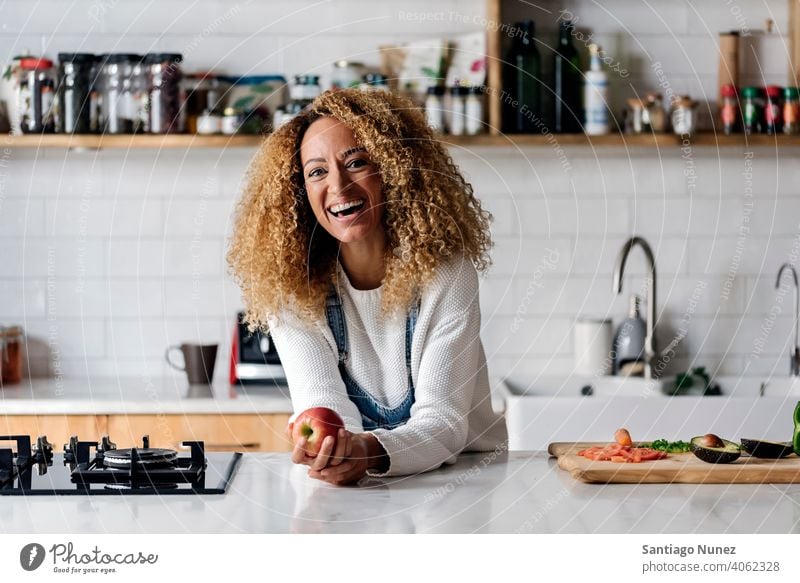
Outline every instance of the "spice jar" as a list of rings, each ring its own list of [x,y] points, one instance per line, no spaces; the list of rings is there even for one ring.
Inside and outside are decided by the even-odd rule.
[[[226,135],[233,135],[237,133],[242,123],[243,118],[241,110],[231,107],[225,107],[221,121],[221,132]]]
[[[735,132],[737,128],[738,114],[737,92],[734,85],[729,84],[722,87],[721,94],[721,102],[719,110],[720,116],[720,121],[723,133],[729,135]]]
[[[695,109],[698,104],[687,95],[675,97],[673,100],[671,115],[671,120],[674,133],[683,136],[690,136],[696,131],[696,120]]]
[[[59,53],[59,89],[58,93],[59,105],[59,116],[58,131],[62,133],[74,133],[81,134],[90,133],[90,93],[92,86],[92,74],[95,61],[95,55],[87,53]]]
[[[18,99],[21,129],[23,133],[52,133],[55,129],[55,114],[54,110],[56,81],[52,61],[44,58],[27,57],[20,60],[20,70],[21,76]]]
[[[483,97],[481,87],[477,86],[469,87],[469,92],[466,101],[466,133],[469,135],[476,135],[482,132],[483,126]]]
[[[466,109],[466,102],[468,91],[468,87],[456,86],[452,86],[450,90],[451,99],[450,104],[450,110],[449,127],[451,135],[463,135],[466,131],[465,123]]]
[[[800,88],[796,87],[784,87],[784,94],[783,117],[783,133],[792,135],[800,133]]]
[[[635,98],[630,98],[628,101],[628,108],[626,120],[626,128],[629,133],[639,134],[644,132],[644,104],[641,99]]]
[[[202,114],[197,117],[195,130],[197,134],[205,135],[209,135],[221,133],[222,129],[222,116],[213,110],[207,108]]]
[[[363,76],[363,80],[360,86],[360,89],[365,90],[370,90],[389,91],[388,79],[385,75],[378,73],[368,73]]]
[[[774,134],[782,130],[782,109],[780,101],[782,91],[780,86],[766,86],[765,91],[766,97],[764,109],[764,131],[768,134]]]
[[[181,67],[182,55],[177,53],[149,53],[143,58],[148,81],[147,101],[149,112],[149,132],[155,134],[178,133],[183,130],[181,117],[182,103],[181,86],[182,72]]]
[[[444,111],[443,102],[444,88],[440,86],[430,86],[427,91],[427,95],[425,103],[425,109],[426,119],[428,124],[434,132],[444,133],[445,129],[444,124]]]
[[[0,101],[5,102],[10,132],[15,135],[22,134],[20,115],[19,89],[22,82],[22,74],[21,61],[28,57],[28,54],[14,56],[5,68],[0,79]]]
[[[0,328],[0,386],[19,383],[22,376],[22,347],[24,339],[22,327],[18,326],[9,326],[11,327]]]
[[[659,93],[648,93],[645,98],[644,110],[642,118],[643,120],[643,130],[660,133],[666,131],[666,122],[662,95]]]
[[[761,109],[760,90],[756,87],[744,87],[741,91],[743,116],[743,129],[746,134],[757,133],[760,131],[762,118]]]
[[[141,116],[140,111],[143,88],[142,70],[140,66],[141,56],[134,54],[108,54],[100,64],[99,71],[99,82],[102,93],[102,119],[101,128],[106,132],[112,134],[123,134],[134,133],[141,130]]]
[[[341,60],[334,63],[331,81],[332,89],[344,89],[354,87],[358,87],[362,81],[364,70],[364,64],[345,60]]]

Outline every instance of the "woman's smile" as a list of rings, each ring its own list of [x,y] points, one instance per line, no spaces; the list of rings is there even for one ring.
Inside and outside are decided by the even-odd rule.
[[[362,242],[383,237],[383,197],[380,173],[366,151],[357,141],[351,129],[339,121],[329,117],[324,117],[312,123],[308,128],[301,143],[300,153],[304,181],[309,203],[320,225],[331,235],[344,245]]]

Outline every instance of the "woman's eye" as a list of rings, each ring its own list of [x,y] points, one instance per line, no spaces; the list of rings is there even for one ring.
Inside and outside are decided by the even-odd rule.
[[[313,178],[318,177],[322,175],[324,171],[322,168],[314,168],[316,169],[312,169],[308,174],[308,177]]]
[[[354,159],[348,164],[348,168],[360,168],[369,164],[370,163],[366,160],[362,159]]]

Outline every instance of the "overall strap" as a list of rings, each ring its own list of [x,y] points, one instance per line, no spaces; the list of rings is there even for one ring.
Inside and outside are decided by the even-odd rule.
[[[335,289],[332,289],[326,299],[326,315],[329,326],[333,334],[337,348],[339,363],[341,365],[347,361],[348,353],[348,345],[347,332],[341,300]]]

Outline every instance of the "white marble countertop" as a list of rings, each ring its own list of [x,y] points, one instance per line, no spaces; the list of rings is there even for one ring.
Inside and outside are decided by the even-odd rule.
[[[463,454],[455,465],[417,476],[387,479],[367,478],[356,487],[336,487],[308,478],[303,467],[291,464],[287,454],[246,454],[227,494],[216,496],[140,496],[128,497],[88,496],[43,496],[24,498],[0,495],[0,533],[257,533],[318,532],[363,533],[379,532],[462,533],[795,533],[800,531],[800,485],[699,485],[689,484],[607,485],[583,484],[557,468],[555,460],[540,452],[510,452],[486,464],[486,454]]]
[[[186,381],[179,378],[117,377],[87,379],[24,379],[21,384],[6,386],[0,389],[0,414],[13,415],[52,415],[171,414],[276,413],[291,413],[292,409],[287,385],[255,386],[232,386],[224,381],[217,381],[211,386],[188,385]]]

